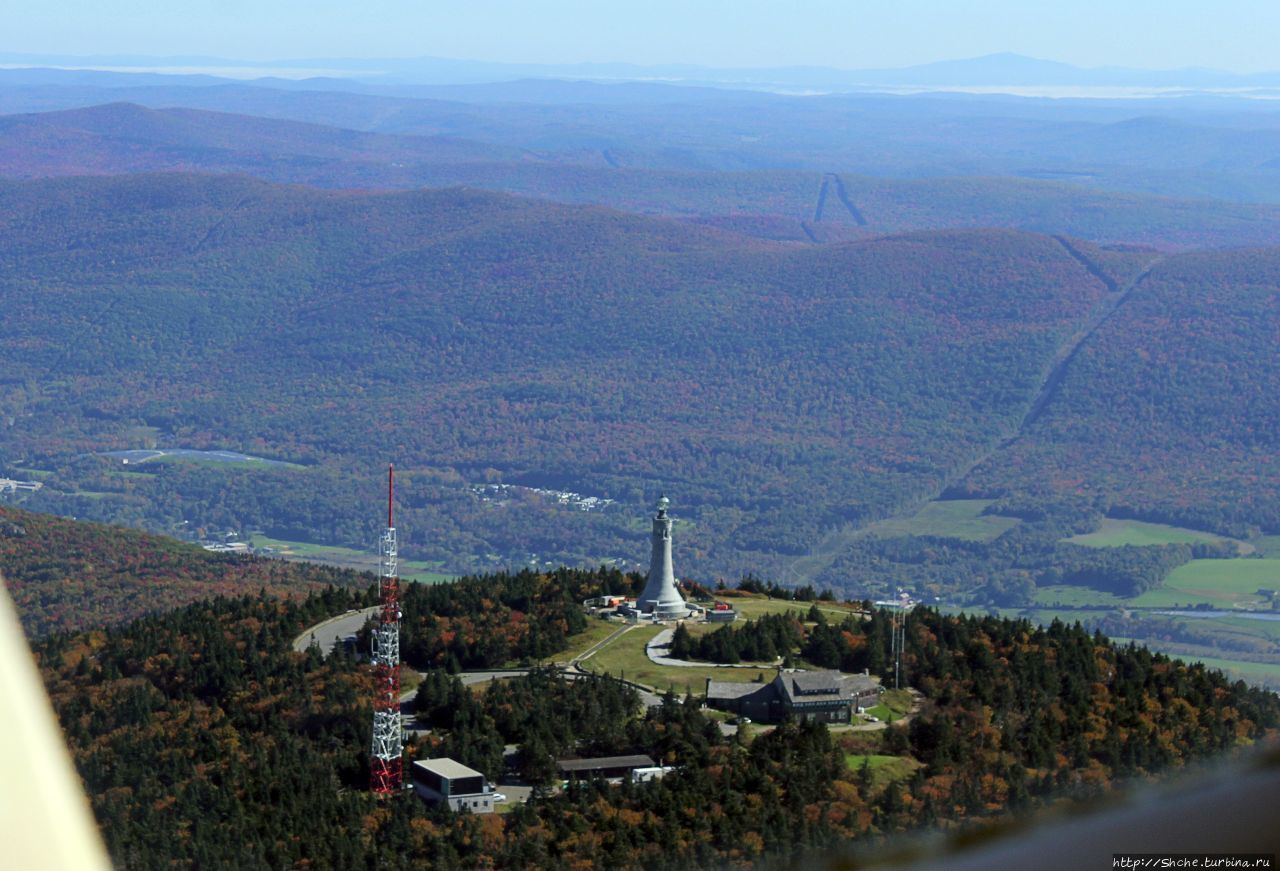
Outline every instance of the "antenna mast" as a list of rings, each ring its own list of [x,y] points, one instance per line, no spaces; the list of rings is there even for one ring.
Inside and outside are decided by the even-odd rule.
[[[387,525],[380,540],[379,608],[373,633],[372,662],[375,679],[372,740],[370,763],[370,790],[378,796],[399,794],[403,786],[403,740],[400,708],[399,637],[400,619],[399,584],[397,570],[397,537],[393,519],[394,467],[390,465],[388,471]]]

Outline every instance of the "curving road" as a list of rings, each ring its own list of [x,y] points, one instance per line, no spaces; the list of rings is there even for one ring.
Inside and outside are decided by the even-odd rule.
[[[318,645],[322,655],[327,656],[332,650],[334,643],[344,637],[355,634],[362,628],[371,615],[378,611],[378,605],[367,609],[350,611],[345,614],[329,619],[310,627],[294,639],[292,646],[295,652],[304,652],[313,642]]]

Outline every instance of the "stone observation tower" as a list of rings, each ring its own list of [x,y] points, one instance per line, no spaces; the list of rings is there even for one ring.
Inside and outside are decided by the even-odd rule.
[[[672,561],[672,519],[666,514],[669,501],[664,495],[658,500],[657,513],[654,517],[651,536],[652,545],[650,566],[646,585],[637,603],[641,613],[652,614],[656,620],[676,619],[688,616],[690,611],[676,587]]]

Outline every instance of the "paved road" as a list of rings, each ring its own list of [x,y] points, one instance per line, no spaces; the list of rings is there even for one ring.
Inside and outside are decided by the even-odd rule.
[[[362,610],[350,612],[314,625],[293,640],[293,650],[303,653],[312,642],[313,637],[323,655],[327,656],[337,640],[356,633],[373,613],[379,608],[376,606]]]

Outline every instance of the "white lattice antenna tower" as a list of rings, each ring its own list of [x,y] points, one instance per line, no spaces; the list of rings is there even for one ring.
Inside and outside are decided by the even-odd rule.
[[[393,519],[394,467],[389,465],[388,476],[387,525],[380,539],[379,608],[373,634],[372,659],[375,681],[370,769],[370,790],[379,795],[397,795],[403,787],[403,739],[400,708],[399,639],[400,618],[399,587],[397,568],[397,537]]]

